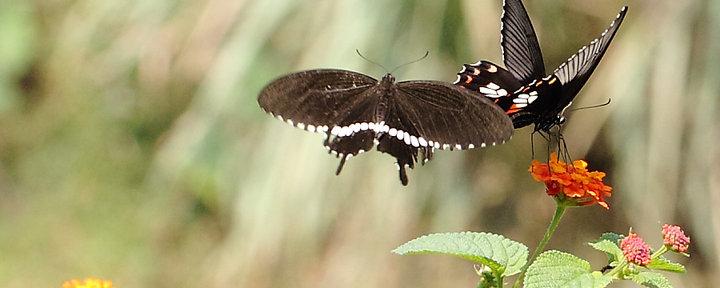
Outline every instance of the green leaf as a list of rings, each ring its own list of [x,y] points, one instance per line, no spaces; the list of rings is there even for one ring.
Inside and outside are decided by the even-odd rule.
[[[674,287],[669,283],[671,282],[661,274],[656,272],[641,272],[631,276],[632,280],[637,283],[644,286],[654,288],[670,288]]]
[[[588,262],[573,255],[558,251],[548,251],[541,254],[529,267],[524,282],[524,287],[529,288],[558,288],[562,287],[599,288],[605,287],[610,284],[612,278],[599,272],[593,272]]]
[[[658,257],[652,260],[646,267],[650,269],[656,270],[660,270],[678,273],[685,273],[686,271],[685,267],[678,263],[673,262],[663,257]]]
[[[589,245],[597,250],[601,251],[606,252],[609,258],[609,262],[615,262],[623,258],[623,253],[619,246],[614,242],[607,240],[601,239],[594,243],[589,243]]]
[[[394,253],[402,255],[433,254],[444,254],[459,257],[480,264],[486,265],[495,272],[504,276],[509,276],[519,273],[521,269],[526,263],[528,255],[528,250],[526,246],[522,244],[508,239],[502,236],[488,233],[464,232],[457,233],[440,233],[423,236],[408,242],[393,250]]]
[[[619,245],[620,241],[625,237],[624,235],[611,232],[605,232],[607,233],[603,233],[598,241],[605,240],[611,241],[617,245]]]

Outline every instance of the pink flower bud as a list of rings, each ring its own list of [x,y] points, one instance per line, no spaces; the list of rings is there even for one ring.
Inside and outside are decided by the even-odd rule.
[[[672,250],[678,252],[683,253],[687,252],[690,243],[690,239],[679,226],[673,225],[664,224],[662,228],[663,241],[666,246]]]
[[[624,255],[628,262],[643,266],[648,265],[651,259],[650,254],[651,249],[648,244],[645,243],[643,239],[636,234],[631,232],[628,236],[623,239],[620,246],[622,250]]]

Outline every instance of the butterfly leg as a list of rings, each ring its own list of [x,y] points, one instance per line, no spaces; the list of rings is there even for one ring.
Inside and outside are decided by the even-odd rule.
[[[531,160],[535,159],[534,141],[534,136],[537,131],[533,131],[530,135],[531,145]]]
[[[553,135],[555,139],[557,146],[557,148],[558,156],[566,162],[572,162],[572,158],[569,151],[565,138],[561,131],[562,127],[558,125],[556,130]],[[549,132],[552,133],[554,132]]]
[[[547,158],[546,160],[549,162],[550,158],[551,148],[551,135],[547,132],[543,131],[545,130],[534,130],[531,135],[534,135],[535,133],[539,134],[542,138],[546,140],[547,144],[546,146]],[[534,160],[534,143],[532,143],[533,147],[533,153],[532,151],[533,157]],[[546,132],[548,135],[545,135]]]
[[[562,149],[558,148],[563,151],[564,157],[566,158],[567,162],[572,162],[572,158],[567,145],[564,135],[558,132],[558,144],[559,148],[562,144]]]

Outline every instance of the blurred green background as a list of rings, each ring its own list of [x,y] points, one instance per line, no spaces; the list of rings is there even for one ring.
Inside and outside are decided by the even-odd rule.
[[[63,280],[93,276],[114,280],[116,287],[474,287],[476,275],[468,262],[437,256],[400,257],[388,251],[420,234],[468,230],[501,233],[535,247],[553,211],[553,203],[526,172],[530,162],[530,129],[517,130],[512,142],[498,147],[459,152],[439,152],[433,162],[410,173],[410,186],[401,187],[391,157],[374,152],[350,160],[340,176],[333,176],[338,160],[326,154],[321,136],[294,129],[262,113],[255,100],[261,87],[279,75],[304,69],[328,67],[351,69],[379,77],[385,72],[355,56],[355,48],[386,66],[398,65],[431,52],[428,59],[395,72],[398,79],[430,79],[454,81],[461,64],[486,59],[500,64],[499,23],[502,1],[334,0],[62,1],[0,1],[0,287],[59,287]],[[565,1],[535,0],[525,3],[535,24],[549,72],[603,31],[622,5],[630,5],[628,16],[600,66],[574,104],[576,108],[614,99],[606,108],[574,112],[564,132],[574,158],[587,158],[592,168],[609,172],[608,181],[615,189],[610,211],[595,207],[570,210],[550,246],[590,259],[596,269],[604,266],[604,256],[584,244],[605,231],[627,232],[629,226],[657,247],[661,223],[682,224],[693,238],[692,258],[680,262],[688,263],[689,273],[671,278],[678,287],[710,287],[719,280],[720,219],[717,207],[720,202],[720,102],[720,0],[671,1]]]

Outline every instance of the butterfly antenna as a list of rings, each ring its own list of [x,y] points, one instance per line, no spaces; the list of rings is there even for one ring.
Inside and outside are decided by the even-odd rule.
[[[429,56],[429,51],[425,51],[427,52],[421,57],[417,59],[412,61],[398,66],[393,69],[390,73],[391,74],[397,70],[405,66],[416,63],[425,59]]]
[[[366,56],[362,55],[358,49],[356,49],[356,53],[363,59],[370,63],[375,65],[381,68],[386,72],[388,72],[388,69],[382,65],[365,57]]]
[[[583,107],[572,109],[571,108],[570,112],[575,111],[589,109],[598,108],[606,106],[610,104],[612,99],[610,98],[609,97],[606,103],[596,105]]]

